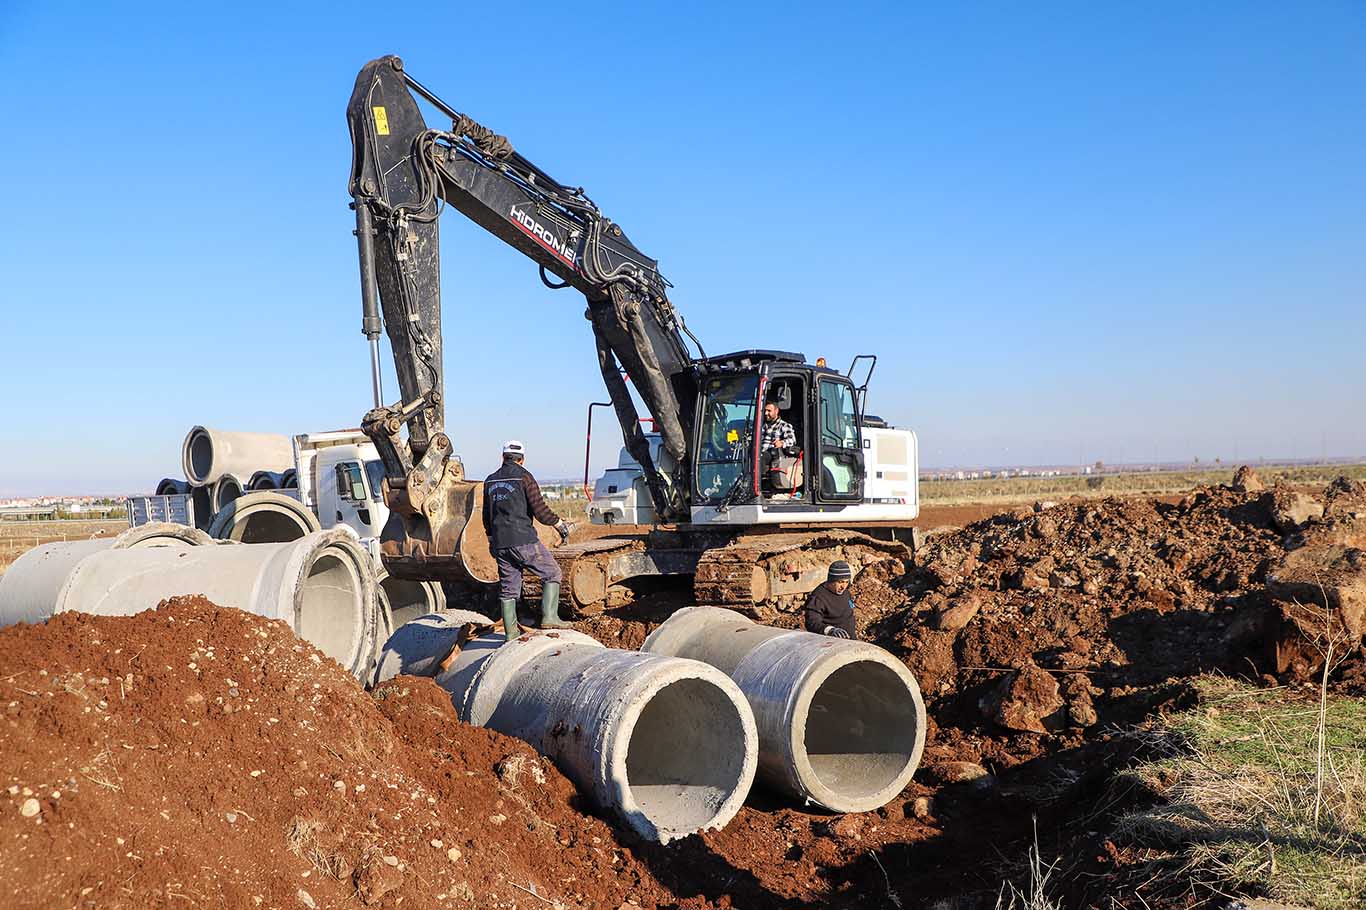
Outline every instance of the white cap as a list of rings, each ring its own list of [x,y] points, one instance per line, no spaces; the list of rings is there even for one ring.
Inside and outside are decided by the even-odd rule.
[[[517,440],[509,440],[502,446],[502,453],[505,455],[512,454],[520,456],[525,456],[525,449],[523,443]]]

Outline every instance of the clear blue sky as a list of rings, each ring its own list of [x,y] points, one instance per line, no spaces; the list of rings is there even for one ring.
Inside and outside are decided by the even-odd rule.
[[[1022,463],[1366,453],[1366,5],[1355,3],[672,4],[103,4],[0,2],[0,58],[10,86],[0,164],[5,186],[0,299],[8,413],[0,425],[0,493],[137,491],[178,470],[179,442],[192,423],[284,433],[356,425],[371,401],[346,183],[351,155],[343,113],[357,69],[388,52],[454,105],[497,130],[562,182],[581,184],[675,282],[674,300],[711,351],[774,346],[843,364],[860,351],[880,354],[870,410],[918,430],[924,464]],[[544,290],[529,262],[450,211],[442,222],[448,423],[472,473],[490,469],[502,438],[523,438],[541,476],[572,476],[581,466],[584,404],[603,395],[580,297]],[[615,458],[616,432],[598,434],[595,469]],[[525,332],[516,345],[496,340],[511,311]]]

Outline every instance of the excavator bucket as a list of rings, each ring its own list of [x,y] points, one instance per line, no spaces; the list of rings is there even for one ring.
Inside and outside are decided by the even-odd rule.
[[[498,583],[498,572],[483,520],[483,483],[472,481],[447,482],[440,488],[447,510],[444,522],[438,523],[410,516],[406,522],[394,512],[382,538],[381,552],[384,565],[393,576],[405,579],[451,581],[488,585]],[[536,523],[534,527],[541,541],[549,547],[557,546],[560,538],[553,528]],[[404,534],[390,539],[389,532],[397,521]]]
[[[436,488],[424,503],[420,511],[405,513],[394,509],[381,535],[381,559],[391,576],[404,579],[466,582],[486,580],[472,574],[461,555],[460,546],[465,531],[472,518],[481,523],[482,483],[448,478]]]

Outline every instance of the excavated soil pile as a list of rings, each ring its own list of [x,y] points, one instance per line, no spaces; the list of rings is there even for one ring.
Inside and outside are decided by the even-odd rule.
[[[430,681],[401,677],[368,696],[343,669],[275,622],[185,597],[133,617],[91,617],[69,612],[38,626],[15,626],[0,632],[0,841],[0,905],[7,908],[197,906],[313,908],[363,905],[425,907],[579,906],[616,908],[630,898],[646,906],[668,903],[647,869],[622,847],[609,824],[576,810],[574,787],[524,743],[456,722],[447,696]]]
[[[1366,582],[1361,546],[1366,540],[1366,497],[1360,485],[1338,480],[1321,493],[1263,486],[1253,471],[1242,469],[1229,486],[1201,488],[1175,504],[1143,499],[1105,499],[999,516],[929,539],[905,577],[872,574],[860,581],[867,635],[903,657],[921,684],[940,731],[933,731],[925,761],[989,759],[998,766],[1009,766],[1046,748],[1077,742],[1086,731],[1135,721],[1183,692],[1182,680],[1211,670],[1290,683],[1312,677],[1323,664],[1310,659],[1317,641],[1307,627],[1330,611],[1338,636],[1339,680],[1348,681],[1359,675]]]

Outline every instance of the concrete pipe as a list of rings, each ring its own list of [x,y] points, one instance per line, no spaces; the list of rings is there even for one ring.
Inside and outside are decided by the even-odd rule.
[[[171,478],[163,478],[156,486],[154,495],[160,496],[171,495],[183,495],[191,492],[191,485],[188,481]]]
[[[260,491],[247,493],[232,501],[216,514],[208,532],[215,539],[232,540],[244,543],[280,543],[292,541],[321,530],[318,520],[309,509],[293,498],[276,492]]]
[[[21,557],[0,579],[0,626],[21,622],[39,622],[61,612],[76,611],[100,615],[131,615],[157,606],[162,600],[179,595],[202,595],[214,603],[285,621],[294,631],[358,677],[366,676],[372,661],[376,611],[375,588],[368,556],[350,534],[336,530],[315,533],[291,543],[248,546],[89,546],[103,541],[48,545]],[[72,553],[55,552],[52,547],[79,547]]]
[[[291,467],[282,472],[278,486],[279,489],[298,489],[298,483],[297,470]]]
[[[279,472],[259,470],[251,475],[246,487],[247,491],[273,490],[281,488],[281,481],[285,472]]]
[[[231,474],[223,474],[218,480],[214,482],[211,488],[211,505],[215,517],[232,502],[241,496],[244,491],[244,487],[238,476]]]
[[[739,688],[719,671],[700,662],[611,649],[576,631],[532,631],[508,643],[497,632],[468,642],[435,681],[448,691],[462,720],[525,740],[550,759],[598,805],[613,811],[640,837],[664,843],[699,831],[723,827],[740,808],[752,783],[757,761],[757,736],[752,715]],[[463,621],[449,613],[421,618],[399,629],[384,650],[405,650],[408,667],[421,657],[415,643],[420,637],[429,656],[447,654]]]
[[[881,648],[866,643],[759,625],[735,612],[713,607],[696,607],[679,610],[647,637],[643,651],[702,660],[730,676],[744,693],[754,713],[760,740],[759,774],[767,784],[836,812],[868,812],[888,803],[908,784],[920,761],[925,744],[926,712],[917,682],[906,667]]]
[[[204,531],[173,523],[153,522],[129,529],[114,537],[44,544],[25,552],[0,578],[0,627],[20,622],[42,622],[53,614],[53,598],[78,564],[88,556],[103,551],[153,547],[181,550],[214,543]]]
[[[385,569],[379,569],[376,577],[381,613],[390,624],[390,632],[419,617],[443,611],[446,604],[446,599],[439,583],[431,581],[416,581],[392,577]]]
[[[215,513],[212,503],[212,488],[207,486],[192,486],[189,491],[191,498],[191,504],[193,508],[195,528],[207,531],[211,526]]]
[[[485,624],[494,622],[482,613],[466,610],[451,610],[422,616],[395,627],[382,644],[378,654],[374,679],[377,684],[399,675],[436,676],[436,663],[449,653],[456,641],[460,628],[467,623]]]
[[[182,462],[186,479],[197,485],[211,485],[226,473],[246,477],[259,470],[283,472],[293,465],[293,454],[291,442],[287,436],[275,434],[230,432],[195,426],[187,434],[182,447]]]

